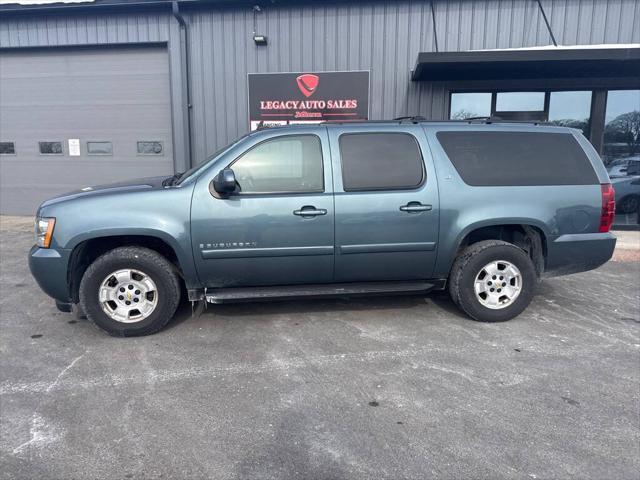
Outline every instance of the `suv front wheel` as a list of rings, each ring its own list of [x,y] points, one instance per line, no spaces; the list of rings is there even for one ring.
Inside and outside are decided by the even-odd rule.
[[[90,265],[84,274],[80,284],[80,306],[91,321],[110,334],[116,336],[135,336],[152,334],[163,328],[174,315],[180,299],[180,285],[173,265],[166,259],[155,251],[140,247],[120,247],[103,254]]]
[[[475,320],[487,322],[496,322],[510,320],[523,312],[532,300],[537,280],[534,264],[526,252],[514,245],[507,242],[496,240],[486,240],[471,245],[464,249],[454,263],[449,280],[449,292],[454,302],[468,315]]]

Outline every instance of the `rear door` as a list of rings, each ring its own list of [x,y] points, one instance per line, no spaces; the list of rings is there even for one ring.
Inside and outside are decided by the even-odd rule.
[[[412,124],[402,125],[381,125],[371,124],[359,127],[333,125],[328,128],[332,154],[335,195],[335,235],[336,241],[335,278],[336,282],[404,280],[427,279],[431,277],[435,263],[438,235],[439,202],[436,177],[427,141],[421,126]]]

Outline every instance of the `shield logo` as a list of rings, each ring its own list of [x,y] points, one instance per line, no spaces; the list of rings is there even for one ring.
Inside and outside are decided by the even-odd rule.
[[[307,97],[311,96],[316,90],[319,83],[319,78],[317,75],[309,74],[304,74],[296,77],[297,84],[299,88],[303,95]]]

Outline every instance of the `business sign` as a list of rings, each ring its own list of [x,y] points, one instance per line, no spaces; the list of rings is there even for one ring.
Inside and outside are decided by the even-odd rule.
[[[369,71],[346,71],[342,72],[313,72],[248,74],[249,108],[249,118],[252,131],[262,124],[266,126],[305,123],[318,123],[324,121],[348,121],[367,120],[369,109]]]

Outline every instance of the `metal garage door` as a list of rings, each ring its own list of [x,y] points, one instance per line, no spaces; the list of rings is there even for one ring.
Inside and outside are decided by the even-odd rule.
[[[165,48],[59,49],[7,52],[0,52],[0,153],[0,185],[0,213],[33,214],[41,201],[55,195],[86,186],[132,178],[173,173],[168,55]]]

